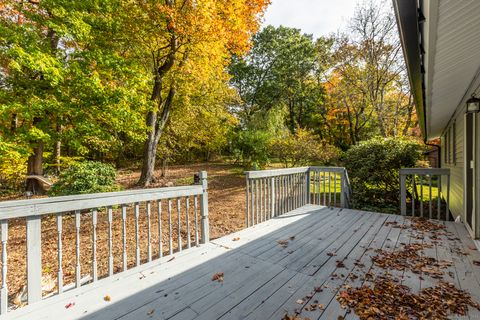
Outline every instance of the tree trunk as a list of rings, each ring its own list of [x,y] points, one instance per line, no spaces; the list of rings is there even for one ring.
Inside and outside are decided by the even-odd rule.
[[[44,141],[35,141],[31,144],[33,144],[33,154],[29,156],[27,166],[27,175],[36,175],[43,176],[43,161]],[[35,194],[44,195],[45,191],[39,181],[35,179],[27,179],[26,190]],[[37,125],[41,122],[41,118],[37,117],[33,119],[33,126]]]
[[[39,141],[33,149],[33,154],[28,158],[28,162],[27,175],[34,175],[43,176],[43,159],[44,143]],[[34,194],[41,195],[45,194],[46,191],[37,179],[27,179],[26,191],[32,192]]]
[[[147,126],[150,130],[147,135],[147,139],[144,146],[143,160],[141,174],[138,184],[145,187],[149,186],[153,182],[155,181],[154,174],[157,147],[162,134],[169,117],[172,104],[175,93],[174,84],[172,84],[170,88],[168,96],[163,104],[163,109],[161,106],[161,113],[152,111],[149,112],[147,116]]]

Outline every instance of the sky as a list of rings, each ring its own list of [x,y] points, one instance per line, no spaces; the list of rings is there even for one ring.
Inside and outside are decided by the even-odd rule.
[[[316,38],[334,33],[340,28],[346,28],[349,19],[353,16],[354,9],[359,0],[272,0],[270,5],[267,9],[264,20],[263,26],[269,25],[293,27],[301,29],[303,33],[312,34]]]

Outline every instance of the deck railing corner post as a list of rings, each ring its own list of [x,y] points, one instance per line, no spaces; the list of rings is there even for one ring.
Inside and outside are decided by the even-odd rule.
[[[345,195],[346,189],[346,181],[345,170],[342,170],[340,173],[341,177],[341,181],[340,188],[341,186],[340,195],[340,200],[341,208],[346,208],[346,199]]]
[[[200,182],[203,189],[201,197],[201,244],[205,244],[209,242],[209,229],[208,206],[208,191],[207,172],[202,170],[199,174],[200,178]]]
[[[404,174],[400,171],[400,199],[401,215],[405,216],[406,214],[406,175]]]

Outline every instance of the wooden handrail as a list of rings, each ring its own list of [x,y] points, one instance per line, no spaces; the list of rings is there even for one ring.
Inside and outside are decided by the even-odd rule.
[[[198,185],[89,194],[36,199],[0,202],[0,220],[2,255],[1,260],[2,284],[0,290],[0,314],[5,314],[8,309],[7,260],[8,228],[10,219],[26,219],[27,300],[29,305],[42,299],[42,289],[41,285],[42,271],[42,217],[49,214],[55,214],[56,218],[57,236],[58,269],[57,278],[57,293],[61,294],[65,291],[63,269],[62,239],[63,235],[62,220],[63,216],[68,214],[74,216],[76,238],[75,281],[75,287],[80,287],[82,283],[81,262],[81,217],[84,216],[91,220],[92,238],[91,278],[93,283],[99,279],[97,257],[97,236],[98,216],[100,211],[105,212],[108,226],[108,277],[113,276],[113,248],[112,235],[113,211],[119,209],[121,218],[123,246],[122,250],[123,262],[123,271],[127,270],[127,207],[132,206],[135,226],[135,266],[142,264],[140,254],[140,233],[145,232],[148,243],[147,262],[153,261],[150,218],[152,214],[157,214],[159,242],[158,259],[164,255],[162,248],[162,221],[166,213],[168,218],[169,254],[173,254],[174,250],[173,239],[173,227],[176,228],[178,246],[176,250],[180,251],[184,248],[190,248],[192,244],[190,229],[189,209],[194,211],[194,229],[195,245],[203,244],[209,242],[208,198],[207,173],[203,171],[199,173],[200,180]],[[143,214],[147,220],[146,230],[140,229],[139,218]],[[187,225],[186,241],[182,243],[182,220]],[[162,200],[165,200],[166,210],[162,213]],[[176,212],[173,211],[172,203],[176,203]],[[171,222],[174,215],[177,219],[176,223]],[[196,218],[200,210],[200,221]],[[152,212],[155,207],[157,212]]]
[[[328,167],[314,166],[308,167],[254,171],[246,171],[246,222],[247,226],[251,226],[277,216],[284,214],[307,204],[316,204],[328,206],[337,206],[337,204],[344,208],[348,208],[351,195],[351,190],[346,169],[342,167]],[[337,186],[340,186],[340,192],[337,192]],[[339,196],[338,202],[337,195]]]
[[[449,220],[450,179],[450,170],[443,168],[403,168],[399,170],[400,184],[400,213],[403,215],[426,217],[432,219],[442,219]],[[437,184],[437,196],[436,203],[434,203],[432,189],[434,179]],[[409,187],[411,187],[410,197],[411,201],[410,211],[407,210],[407,193]],[[423,189],[426,188],[428,196],[425,200]],[[418,188],[417,179],[420,186],[420,194],[417,190]],[[445,201],[445,206],[442,202],[442,196]],[[442,181],[446,183],[442,187]],[[411,181],[407,185],[407,180]],[[436,210],[433,209],[436,204]]]

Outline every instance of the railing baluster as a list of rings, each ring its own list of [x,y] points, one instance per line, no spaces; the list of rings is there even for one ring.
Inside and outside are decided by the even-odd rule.
[[[415,197],[417,193],[416,186],[415,178],[415,174],[413,174],[412,177],[412,216],[415,216]]]
[[[177,221],[177,231],[178,237],[177,235],[178,248],[178,252],[181,252],[182,250],[182,245],[181,226],[181,203],[180,198],[177,198],[176,202],[177,210],[177,216],[178,214]]]
[[[191,234],[190,230],[189,215],[189,197],[186,197],[186,219],[187,237],[187,249],[190,248],[191,248]]]
[[[195,245],[197,246],[199,245],[199,241],[198,216],[198,203],[197,196],[194,196],[194,208],[195,232]]]
[[[424,217],[423,198],[423,174],[421,174],[419,175],[420,181],[420,213],[421,217]]]
[[[8,305],[8,286],[7,282],[8,258],[7,252],[8,232],[8,220],[0,220],[1,230],[1,236],[2,258],[2,284],[0,290],[0,314],[4,315],[7,311]]]
[[[139,206],[140,206],[138,202],[134,202],[134,210],[135,230],[135,250],[136,256],[135,260],[136,262],[136,266],[140,266],[140,252],[139,233],[139,216],[140,210]]]
[[[328,200],[329,198],[328,202],[329,200],[329,208],[331,205],[331,172],[329,172],[328,175],[328,185],[329,195]]]
[[[250,206],[251,210],[251,217],[250,222],[252,226],[255,225],[255,201],[254,184],[254,180],[250,180],[250,182],[251,200]]]
[[[246,227],[250,227],[251,226],[250,221],[250,204],[249,200],[250,186],[248,174],[246,176]]]
[[[147,249],[148,262],[152,261],[152,256],[151,237],[151,220],[150,222],[151,214],[151,202],[149,201],[146,202],[147,214],[147,242],[148,240]]]
[[[76,286],[78,289],[81,285],[81,274],[80,253],[80,230],[81,218],[81,214],[80,210],[76,210],[75,213],[75,221],[76,241],[76,265],[75,269],[76,273]]]
[[[171,199],[168,199],[168,218],[169,236],[169,254],[172,255],[173,253],[173,243],[172,226],[172,218],[171,214],[172,212],[172,204]]]
[[[442,184],[442,175],[438,175],[437,184],[438,184],[437,187],[438,192],[437,199],[437,219],[439,219],[440,221],[441,215],[441,202]]]
[[[432,219],[432,175],[428,175],[429,183],[429,218]]]
[[[162,204],[161,200],[159,200],[157,201],[157,205],[158,225],[158,238],[159,254],[159,258],[162,258],[163,256],[163,243],[162,224]]]
[[[108,231],[108,249],[109,253],[108,260],[108,272],[109,276],[112,276],[114,272],[113,248],[113,235],[112,231],[113,215],[113,210],[111,206],[108,206],[107,211]]]
[[[260,222],[262,222],[264,221],[263,216],[264,212],[263,207],[264,198],[263,191],[263,179],[259,179],[259,198],[260,218]]]
[[[317,174],[317,182],[316,180],[317,186],[317,203],[315,204],[320,205],[321,205],[320,196],[321,198],[321,185],[320,181],[321,183],[320,176],[320,171],[318,171]]]
[[[259,214],[259,204],[261,199],[261,195],[259,191],[259,179],[257,179],[255,180],[255,184],[256,202],[256,222],[257,224],[262,221],[259,220],[260,217]]]
[[[336,208],[337,204],[337,174],[335,171],[334,176],[334,205]]]
[[[96,231],[97,223],[97,210],[96,208],[92,210],[92,277],[94,282],[98,280],[97,261],[97,235]]]
[[[63,234],[62,229],[62,213],[58,213],[56,217],[57,223],[57,247],[58,263],[57,284],[58,290],[58,294],[61,294],[63,291],[63,265],[62,267],[63,261],[62,257],[63,251],[62,238]]]
[[[126,271],[128,267],[127,252],[127,233],[126,226],[127,212],[127,208],[126,204],[122,204],[122,234],[123,250],[122,254],[123,258],[123,270]]]
[[[446,206],[446,210],[445,221],[448,221],[449,219],[449,212],[450,194],[450,175],[447,175],[447,193]]]
[[[326,173],[325,171],[321,172],[323,173],[323,204],[324,206],[328,205],[326,203]]]

